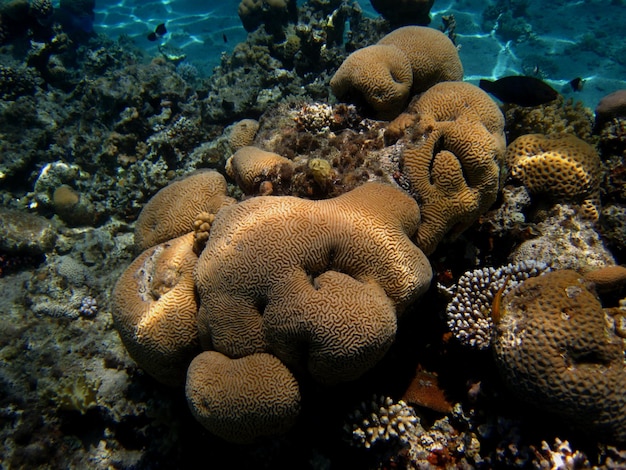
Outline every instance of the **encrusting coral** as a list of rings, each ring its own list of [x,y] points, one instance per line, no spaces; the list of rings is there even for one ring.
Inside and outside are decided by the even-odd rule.
[[[431,87],[409,106],[407,114],[402,114],[389,126],[398,133],[413,124],[411,142],[407,144],[402,156],[403,172],[419,202],[422,220],[416,236],[417,245],[427,254],[432,253],[444,236],[457,236],[470,225],[495,202],[501,183],[501,169],[505,154],[504,119],[496,103],[484,92],[476,86],[463,82],[444,82]]]
[[[597,298],[592,284],[572,270],[559,270],[526,280],[503,297],[500,307],[500,320],[496,325],[493,345],[497,365],[506,384],[522,399],[556,416],[576,428],[597,438],[622,443],[626,441],[626,369],[624,365],[624,348],[621,339],[608,326],[605,313]]]
[[[599,189],[602,176],[602,168],[600,158],[595,149],[584,141],[572,135],[562,134],[548,135],[528,134],[519,137],[507,147],[506,162],[512,177],[522,182],[531,194],[544,194],[554,199],[581,203],[588,218],[597,219],[599,212]]]
[[[156,193],[144,207],[139,215],[135,229],[135,243],[140,250],[144,250],[152,246],[183,235],[191,231],[197,215],[202,212],[216,213],[220,208],[234,203],[236,201],[226,195],[226,182],[223,176],[215,171],[199,171],[181,179],[173,182]]]
[[[449,38],[441,32],[432,28],[416,26],[406,26],[393,31],[381,39],[377,44],[360,49],[348,56],[331,79],[330,86],[336,97],[341,100],[349,100],[369,105],[379,119],[392,119],[402,112],[412,93],[420,93],[439,82],[463,80],[463,68],[456,48]]]
[[[194,239],[193,232],[183,236],[149,248],[133,261],[118,280],[112,295],[112,311],[114,324],[131,357],[147,372],[161,382],[170,385],[181,385],[184,381],[186,369],[190,361],[200,351],[196,321],[198,307],[194,288],[193,271],[197,261],[197,257],[192,248]]]

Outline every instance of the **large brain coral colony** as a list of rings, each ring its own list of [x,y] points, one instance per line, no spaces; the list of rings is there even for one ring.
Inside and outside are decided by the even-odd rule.
[[[284,431],[294,422],[300,410],[300,394],[296,377],[305,373],[323,384],[356,379],[380,360],[395,338],[398,314],[428,288],[433,273],[424,254],[411,241],[420,221],[417,203],[403,192],[388,185],[369,183],[332,200],[312,201],[290,197],[256,197],[217,211],[206,246],[198,261],[193,251],[193,233],[167,241],[146,250],[123,274],[114,291],[114,322],[132,357],[156,379],[169,384],[178,384],[187,369],[186,392],[193,415],[214,434],[239,443]]]

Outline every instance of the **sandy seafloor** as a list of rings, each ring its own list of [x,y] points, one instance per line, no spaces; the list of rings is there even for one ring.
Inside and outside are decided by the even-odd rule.
[[[569,429],[569,425],[513,397],[499,378],[489,352],[469,350],[449,339],[445,324],[445,303],[436,283],[451,286],[465,270],[506,264],[523,240],[541,235],[542,260],[566,259],[559,266],[581,268],[626,263],[625,134],[607,134],[602,149],[604,225],[579,220],[568,203],[552,202],[539,209],[507,192],[514,215],[528,218],[522,226],[511,223],[501,196],[492,211],[454,242],[443,244],[430,258],[436,274],[431,290],[408,311],[395,344],[381,363],[357,382],[334,387],[307,384],[301,418],[289,434],[252,445],[229,444],[213,436],[191,417],[182,389],[163,386],[142,371],[127,354],[113,326],[110,297],[113,285],[137,254],[132,237],[137,215],[148,199],[170,181],[199,168],[214,168],[223,173],[225,160],[233,152],[227,140],[233,123],[248,116],[262,121],[255,145],[270,148],[281,133],[293,132],[293,117],[313,103],[336,102],[325,87],[332,71],[313,70],[321,78],[312,85],[306,71],[271,72],[275,62],[253,63],[254,52],[232,59],[233,49],[248,38],[236,15],[237,1],[218,2],[215,7],[196,1],[145,2],[124,0],[96,4],[95,39],[73,57],[61,56],[47,89],[36,78],[19,81],[24,91],[3,91],[0,107],[2,234],[0,265],[0,468],[153,469],[186,468],[515,468],[625,468],[626,449]],[[599,143],[589,132],[595,106],[604,95],[626,86],[626,50],[622,36],[626,10],[622,2],[591,1],[529,1],[523,18],[516,18],[510,29],[485,26],[481,16],[485,1],[435,1],[431,26],[439,28],[442,15],[455,15],[457,42],[467,81],[533,72],[569,98],[585,105],[564,113],[578,135],[586,135],[593,146]],[[446,413],[414,405],[423,427],[406,437],[404,451],[393,440],[365,450],[344,427],[353,411],[377,395],[399,400],[416,367],[438,374],[455,411]],[[377,148],[357,163],[339,162],[345,178],[337,184],[352,184],[365,167],[386,173],[397,169],[397,154]],[[27,76],[28,39],[1,46],[2,64]],[[283,141],[295,161],[306,162],[310,152],[330,146],[328,134],[318,133],[308,140]],[[67,184],[82,201],[68,213],[53,201],[54,189]],[[344,125],[356,135],[377,136],[384,123],[358,119]],[[161,58],[157,44],[168,45],[187,54],[185,65],[177,67]],[[369,33],[384,34],[385,28],[369,5],[363,5]],[[145,36],[160,22],[166,22],[170,33],[154,44]],[[567,83],[576,76],[586,79],[583,90],[574,94]],[[243,193],[229,179],[229,194],[243,200]],[[257,102],[248,105],[246,90],[256,90]],[[309,176],[306,188],[292,190],[300,196],[315,185]],[[380,171],[382,155],[392,163]],[[309,127],[320,129],[312,117]]]

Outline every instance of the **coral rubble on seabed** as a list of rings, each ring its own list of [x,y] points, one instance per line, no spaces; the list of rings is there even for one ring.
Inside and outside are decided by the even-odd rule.
[[[250,194],[293,195],[317,200],[337,196],[371,180],[411,187],[402,171],[403,140],[388,146],[384,138],[386,123],[364,118],[353,104],[331,103],[329,79],[349,52],[374,43],[390,30],[384,22],[363,17],[355,3],[308,1],[298,11],[298,21],[287,21],[268,35],[261,26],[223,60],[211,78],[202,79],[191,63],[172,64],[166,56],[148,58],[123,39],[113,42],[101,36],[68,39],[63,31],[52,29],[14,38],[1,46],[0,87],[0,202],[0,294],[0,465],[9,468],[181,468],[209,458],[214,465],[231,468],[277,468],[281,466],[323,468],[436,468],[455,467],[618,468],[626,463],[625,449],[591,442],[528,406],[517,403],[497,377],[490,357],[450,341],[444,324],[445,300],[432,290],[404,315],[405,326],[381,364],[353,383],[327,389],[303,380],[303,412],[291,433],[244,447],[219,441],[192,418],[182,391],[159,385],[131,360],[112,325],[111,288],[137,253],[133,233],[137,216],[150,197],[171,181],[206,166],[224,171],[227,159],[242,145],[253,145],[293,161],[288,170],[252,176]],[[564,204],[542,207],[520,186],[507,185],[495,207],[453,243],[439,246],[432,257],[439,285],[450,287],[465,271],[488,269],[531,258],[546,262],[562,257],[561,267],[584,269],[624,261],[624,120],[618,117],[606,123],[596,136],[590,136],[589,112],[569,102],[530,113],[508,109],[507,134],[571,132],[599,149],[607,184],[601,184],[602,215],[598,225],[577,218],[576,210]],[[440,387],[459,405],[447,416],[399,400],[417,364],[438,371]],[[481,314],[485,316],[499,289],[491,289]],[[389,395],[371,410],[370,393]],[[227,193],[241,200],[245,196],[230,182]],[[367,418],[355,418],[364,400]],[[245,132],[234,124],[246,121],[252,127]],[[622,313],[612,315],[619,333]],[[339,30],[348,20],[351,31]]]

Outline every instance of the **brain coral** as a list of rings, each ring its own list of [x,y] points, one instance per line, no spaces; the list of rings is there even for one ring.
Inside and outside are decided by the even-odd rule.
[[[229,141],[231,149],[235,151],[245,146],[251,145],[259,128],[259,121],[252,119],[244,119],[234,124],[230,132]]]
[[[193,232],[183,236],[148,249],[135,259],[118,280],[112,295],[112,313],[115,327],[132,358],[147,372],[161,382],[170,385],[179,385],[183,383],[187,365],[199,350],[199,345],[196,321],[198,307],[194,287],[193,272],[197,259],[193,249]]]
[[[396,29],[379,40],[378,44],[395,46],[403,52],[410,62],[413,74],[413,80],[412,93],[418,93],[423,92],[437,83],[447,81],[459,81],[463,79],[463,68],[459,57],[457,48],[447,36],[439,30],[427,27],[417,26],[407,26]]]
[[[427,254],[431,254],[446,234],[457,235],[472,223],[494,203],[500,186],[501,168],[505,154],[504,120],[499,108],[489,96],[476,86],[462,82],[444,82],[433,86],[419,97],[410,107],[410,112],[416,115],[416,123],[413,129],[413,143],[408,143],[402,157],[404,172],[419,202],[422,220],[416,236],[417,245]]]
[[[394,339],[397,311],[423,293],[430,283],[432,272],[426,257],[410,240],[419,222],[419,210],[414,200],[391,186],[375,183],[368,183],[337,198],[317,201],[287,197],[256,197],[218,212],[211,229],[211,235],[197,265],[195,278],[201,304],[198,320],[201,343],[205,349],[213,349],[232,358],[243,357],[254,353],[271,352],[288,365],[303,369],[307,367],[317,381],[330,382],[354,379],[374,365],[383,355]]]
[[[597,438],[624,443],[626,439],[626,373],[622,340],[608,328],[604,312],[590,284],[574,271],[560,270],[526,280],[501,299],[500,320],[495,329],[494,349],[497,365],[506,383],[521,399],[557,416],[565,422]]]
[[[408,102],[413,81],[411,65],[404,53],[393,46],[373,45],[358,50],[349,55],[339,68],[330,81],[330,85],[333,92],[338,99],[346,101],[354,101],[360,104],[367,104],[381,118],[392,118],[402,111]]]
[[[430,10],[435,0],[370,0],[372,7],[386,19],[395,25],[415,24],[426,25],[430,23]]]
[[[226,196],[226,182],[223,176],[215,171],[199,171],[179,180],[173,182],[156,193],[144,207],[139,215],[135,229],[135,243],[139,249],[144,250],[149,247],[168,240],[181,236],[191,231],[197,215],[202,212],[216,213],[223,206],[233,204],[235,200]]]
[[[561,134],[554,135],[528,134],[519,137],[508,146],[506,153],[506,162],[512,177],[522,182],[531,194],[543,194],[569,201],[583,202],[589,205],[596,205],[599,200],[599,188],[602,176],[600,158],[594,148],[582,140],[572,135]]]
[[[462,80],[463,76],[463,68],[459,58],[457,49],[446,35],[435,29],[417,26],[407,26],[398,29],[383,37],[377,44],[357,50],[348,56],[332,78],[330,83],[332,91],[338,99],[355,101],[365,103],[371,107],[380,119],[390,119],[398,115],[404,108],[411,93],[423,92],[438,82]]]
[[[227,160],[225,169],[228,175],[233,178],[246,194],[251,194],[257,192],[262,181],[269,181],[281,177],[281,175],[286,175],[290,176],[293,172],[293,162],[289,159],[272,152],[265,151],[256,147],[250,146],[244,146],[238,150]]]
[[[264,353],[254,354],[234,360],[214,351],[205,351],[196,357],[189,366],[186,387],[186,395],[191,411],[199,422],[213,433],[231,442],[245,443],[252,441],[257,437],[277,435],[287,431],[294,423],[300,411],[300,393],[298,383],[288,369],[274,356]]]

